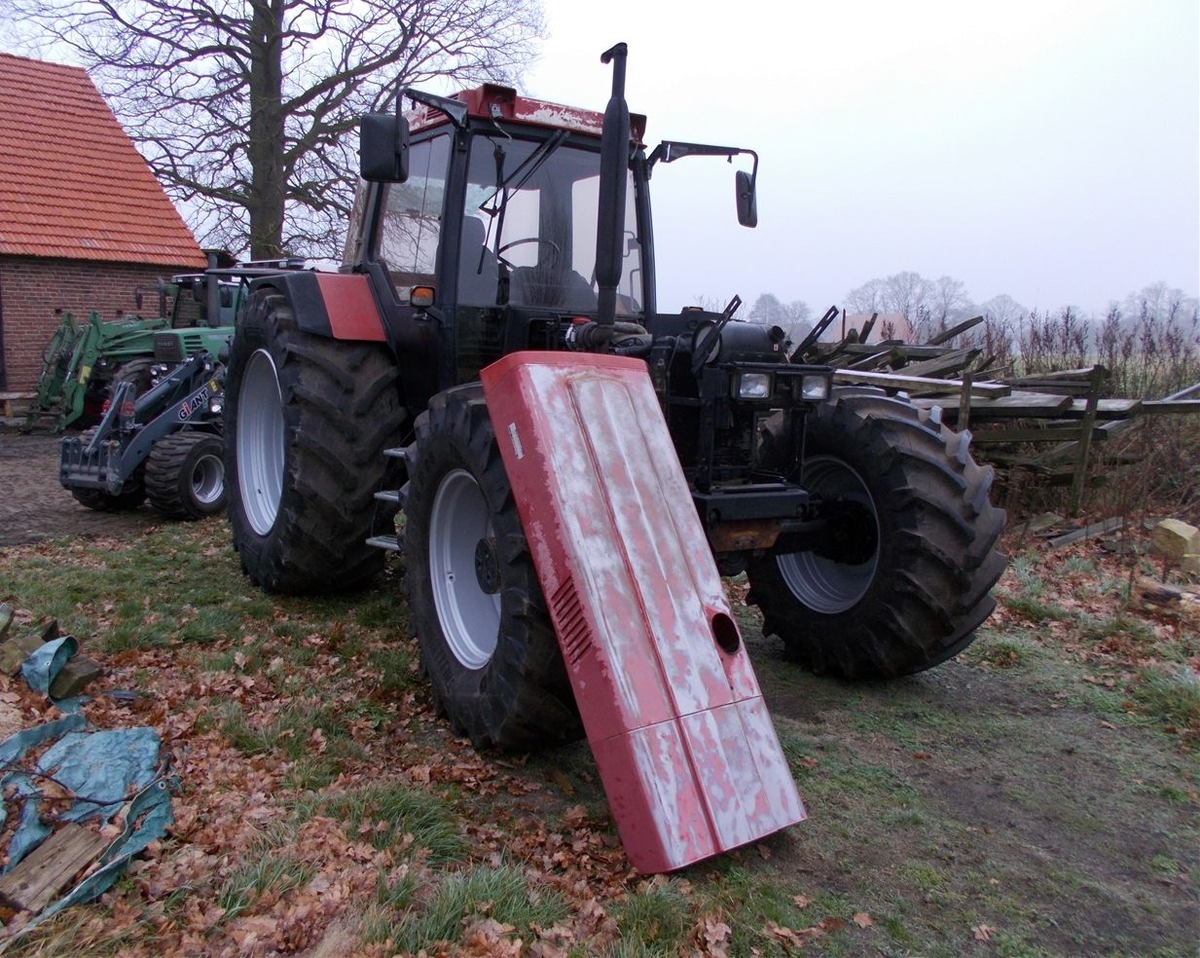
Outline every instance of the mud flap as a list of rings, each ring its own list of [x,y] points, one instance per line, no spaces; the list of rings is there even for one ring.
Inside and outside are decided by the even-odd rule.
[[[805,813],[745,650],[644,363],[622,357],[525,352],[508,355],[481,373],[489,412],[582,717],[624,848],[633,866],[645,873],[673,870],[761,838],[804,819]]]

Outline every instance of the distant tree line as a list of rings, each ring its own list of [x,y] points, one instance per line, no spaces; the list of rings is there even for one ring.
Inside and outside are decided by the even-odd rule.
[[[847,293],[841,305],[848,316],[881,315],[875,331],[879,339],[898,337],[913,343],[924,342],[976,315],[984,320],[955,339],[955,346],[978,349],[990,368],[1020,374],[1104,364],[1112,374],[1111,393],[1132,396],[1158,396],[1200,381],[1200,300],[1160,281],[1112,302],[1104,315],[1085,314],[1070,304],[1055,310],[1028,309],[1005,293],[976,304],[962,282],[946,275],[931,281],[911,271],[871,280]],[[812,328],[811,311],[804,301],[783,302],[772,293],[760,294],[746,316],[750,321],[781,326],[795,343]],[[840,322],[829,329],[822,339],[836,339],[844,333]]]

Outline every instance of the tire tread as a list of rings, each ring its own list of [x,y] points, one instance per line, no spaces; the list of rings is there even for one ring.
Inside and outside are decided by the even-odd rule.
[[[991,504],[992,469],[975,463],[969,452],[969,435],[953,433],[938,417],[894,398],[857,390],[837,391],[831,401],[818,408],[809,420],[810,452],[842,459],[865,480],[883,527],[877,571],[863,598],[843,612],[824,614],[805,607],[787,584],[772,555],[750,562],[748,601],[762,610],[765,634],[779,634],[789,655],[813,671],[848,678],[887,678],[918,672],[944,662],[967,646],[994,606],[990,590],[1007,563],[996,547],[1005,523],[1005,513]]]

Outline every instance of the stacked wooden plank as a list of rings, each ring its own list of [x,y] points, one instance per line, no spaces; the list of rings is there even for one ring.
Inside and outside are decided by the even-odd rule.
[[[1051,483],[1070,484],[1072,508],[1078,509],[1094,444],[1105,442],[1137,425],[1143,416],[1200,412],[1200,384],[1158,401],[1103,397],[1109,372],[1101,365],[1028,376],[1007,376],[980,349],[954,347],[951,341],[983,321],[979,316],[952,327],[922,345],[893,340],[871,343],[861,341],[869,336],[874,320],[839,342],[806,342],[793,358],[835,366],[834,383],[872,385],[907,397],[916,407],[939,409],[943,421],[956,429],[971,428],[976,456],[1003,469],[1027,469]]]

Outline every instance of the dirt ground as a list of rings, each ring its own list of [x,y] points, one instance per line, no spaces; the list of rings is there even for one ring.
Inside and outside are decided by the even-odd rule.
[[[139,532],[161,523],[161,517],[146,505],[126,513],[107,513],[91,510],[79,504],[58,482],[59,437],[48,435],[23,435],[14,431],[2,431],[0,438],[0,548],[62,536],[120,535]]]
[[[947,950],[954,949],[954,927],[966,913],[1006,930],[1023,924],[1027,942],[1004,941],[1001,955],[1187,955],[1200,929],[1195,884],[1195,806],[1191,802],[1164,800],[1188,759],[1164,754],[1098,717],[1089,707],[1073,703],[1038,671],[980,669],[973,653],[926,673],[888,685],[859,687],[800,675],[771,664],[769,650],[759,648],[756,665],[775,721],[813,747],[813,776],[800,784],[813,817],[779,845],[776,864],[782,873],[870,904],[881,911],[911,912],[910,920],[933,928]],[[887,781],[892,803],[875,807],[876,821],[852,793],[859,779]]]

